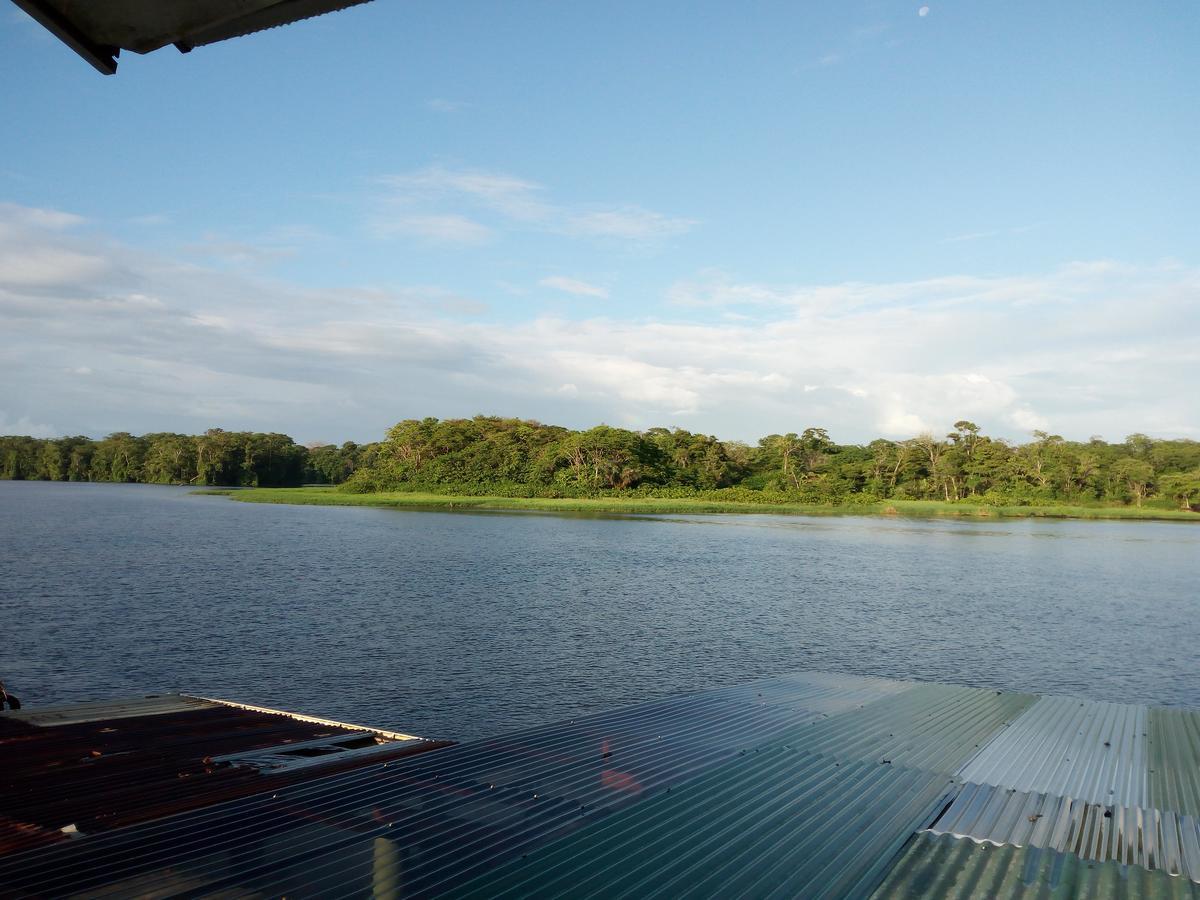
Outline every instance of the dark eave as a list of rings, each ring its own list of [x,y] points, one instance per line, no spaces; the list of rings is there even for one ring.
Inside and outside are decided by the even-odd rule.
[[[102,0],[14,0],[14,2],[100,72],[113,75],[117,68],[117,59],[122,49],[144,54],[171,45],[186,53],[193,48],[283,25],[361,4],[370,0]]]

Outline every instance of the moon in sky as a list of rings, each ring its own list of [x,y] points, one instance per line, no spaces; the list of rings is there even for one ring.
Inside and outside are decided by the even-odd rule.
[[[929,6],[925,5],[920,7],[918,11],[918,16],[924,17],[928,15],[930,10]]]

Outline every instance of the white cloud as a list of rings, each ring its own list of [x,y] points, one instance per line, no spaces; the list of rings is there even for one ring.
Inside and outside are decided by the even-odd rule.
[[[683,234],[697,224],[694,220],[664,216],[658,213],[633,207],[620,209],[599,210],[571,216],[567,225],[568,230],[576,234],[636,240],[656,240]]]
[[[465,198],[510,218],[525,221],[539,220],[551,215],[552,209],[540,199],[541,185],[506,174],[470,169],[451,169],[440,166],[432,166],[410,173],[382,177],[380,181],[395,191],[389,199],[404,206],[455,199]]]
[[[773,285],[708,272],[675,286],[668,305],[641,309],[637,317],[472,318],[487,311],[479,300],[442,286],[311,290],[144,253],[94,235],[66,240],[60,227],[9,216],[9,236],[32,258],[64,249],[96,263],[60,272],[57,281],[27,278],[0,283],[0,383],[21,386],[5,395],[4,428],[51,433],[47,420],[71,433],[202,429],[213,425],[283,430],[302,440],[313,435],[376,440],[388,425],[406,416],[496,412],[580,426],[606,421],[639,425],[676,424],[729,438],[754,439],[768,432],[823,425],[840,441],[944,431],[965,416],[989,433],[1023,440],[1036,427],[1081,439],[1095,433],[1117,438],[1132,432],[1200,436],[1200,349],[1200,268],[1176,263],[1138,266],[1103,260],[1067,264],[1050,272],[988,277],[955,274],[893,283]],[[755,319],[722,320],[728,305],[753,307]]]
[[[555,203],[547,198],[546,189],[540,184],[508,174],[472,169],[455,169],[442,166],[431,166],[413,172],[382,177],[378,181],[389,189],[389,193],[379,199],[371,225],[374,233],[381,236],[409,232],[395,224],[418,219],[464,219],[462,208],[468,208],[473,216],[485,213],[493,217],[493,228],[525,228],[578,237],[613,239],[636,243],[654,242],[685,233],[697,224],[694,220],[671,216],[634,206],[593,205],[579,206]]]
[[[186,245],[182,249],[187,255],[229,266],[242,267],[258,266],[297,255],[297,247],[271,242],[259,243],[241,240],[230,239],[218,234],[207,234],[200,241]]]
[[[436,243],[473,244],[484,243],[492,237],[492,229],[463,215],[451,214],[407,214],[385,219],[377,219],[373,225],[373,232],[379,236],[403,235]]]
[[[952,243],[974,241],[997,236],[1003,233],[997,230],[991,230],[989,231],[969,232],[955,235],[942,239],[942,243]]]
[[[86,220],[82,217],[72,213],[50,209],[22,206],[10,203],[0,202],[0,223],[8,223],[13,225],[58,231],[80,225]]]
[[[677,282],[668,289],[667,298],[670,303],[681,306],[702,307],[719,307],[753,305],[786,305],[789,301],[790,294],[759,284],[736,283],[719,271],[712,270],[702,273],[701,279]]]
[[[1046,420],[1028,408],[1011,385],[1001,380],[978,373],[958,371],[931,375],[891,373],[882,378],[877,375],[872,381],[879,396],[872,405],[875,409],[874,424],[881,434],[891,437],[904,437],[927,431],[936,432],[948,431],[953,421],[962,418],[1000,423],[1008,434],[1024,437],[1034,429],[1046,427]],[[851,394],[864,398],[873,396],[869,390],[860,387],[848,389]]]
[[[0,203],[0,288],[49,288],[73,285],[111,275],[111,264],[94,245],[65,232],[84,221],[81,217],[63,211],[22,207],[7,203]]]
[[[580,280],[561,276],[550,276],[542,279],[538,282],[540,286],[580,296],[589,296],[604,299],[609,298],[609,291],[605,288]]]
[[[456,101],[443,98],[431,98],[426,102],[426,106],[431,110],[442,113],[454,113],[465,108],[470,104],[460,101]]]
[[[107,274],[108,264],[98,256],[79,253],[67,248],[51,246],[31,247],[10,244],[0,248],[0,286],[48,286],[73,284]]]
[[[876,419],[876,425],[879,431],[884,436],[899,437],[908,437],[931,432],[935,429],[927,421],[912,413],[906,412],[902,407],[902,400],[895,405],[884,409]]]
[[[38,423],[25,416],[12,420],[6,415],[4,410],[0,410],[0,435],[18,435],[39,438],[59,437],[59,431],[51,425]]]
[[[967,232],[950,236],[942,239],[939,243],[954,243],[974,241],[1008,235],[1024,234],[1042,227],[1044,223],[1037,222],[1005,228]]]
[[[875,21],[852,28],[839,44],[808,64],[805,68],[828,68],[854,58],[873,47],[877,47],[892,26],[887,21]],[[894,42],[884,42],[884,46],[891,46]]]
[[[229,331],[233,329],[233,323],[227,316],[220,316],[203,313],[197,313],[188,317],[185,321],[189,324],[207,328],[212,328],[225,331]]]
[[[695,411],[700,403],[699,380],[684,377],[687,373],[670,366],[656,364],[622,355],[613,355],[583,350],[559,350],[525,363],[538,374],[550,377],[552,372],[570,373],[595,394],[617,397],[630,408],[649,408],[675,415]]]

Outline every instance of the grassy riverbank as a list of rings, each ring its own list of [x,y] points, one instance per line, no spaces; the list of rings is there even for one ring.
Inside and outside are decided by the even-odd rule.
[[[227,490],[200,490],[193,493],[223,495],[240,502],[434,509],[520,510],[548,512],[583,512],[625,514],[736,513],[802,515],[875,515],[920,517],[1029,518],[1128,519],[1200,521],[1200,514],[1180,510],[1115,506],[986,506],[969,503],[896,500],[840,506],[833,505],[733,502],[698,499],[624,498],[568,499],[463,496],[400,492],[356,494],[323,487],[302,488],[266,488]]]

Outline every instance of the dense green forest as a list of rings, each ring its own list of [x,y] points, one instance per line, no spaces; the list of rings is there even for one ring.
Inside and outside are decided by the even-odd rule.
[[[0,436],[0,479],[111,482],[130,482],[235,486],[295,486],[305,483],[341,483],[352,473],[360,449],[353,443],[305,448],[286,435],[274,433],[230,432],[212,429],[198,436],[169,433],[157,433],[135,436],[121,431],[98,441],[80,436],[51,439]]]
[[[472,419],[406,420],[392,427],[383,442],[302,447],[285,435],[211,430],[202,435],[116,433],[98,441],[82,437],[40,440],[27,437],[0,437],[0,478],[254,486],[291,486],[304,483],[335,484],[350,492],[415,491],[520,497],[587,497],[613,494],[841,504],[891,499],[923,499],[1009,505],[1056,503],[1190,506],[1200,502],[1200,441],[1158,440],[1136,433],[1120,443],[1068,441],[1054,434],[1035,432],[1031,441],[1018,445],[983,435],[975,424],[962,420],[943,438],[926,434],[900,441],[877,439],[865,445],[837,445],[822,428],[766,436],[753,445],[667,427],[633,431],[603,425],[582,431],[525,420],[479,416]]]

